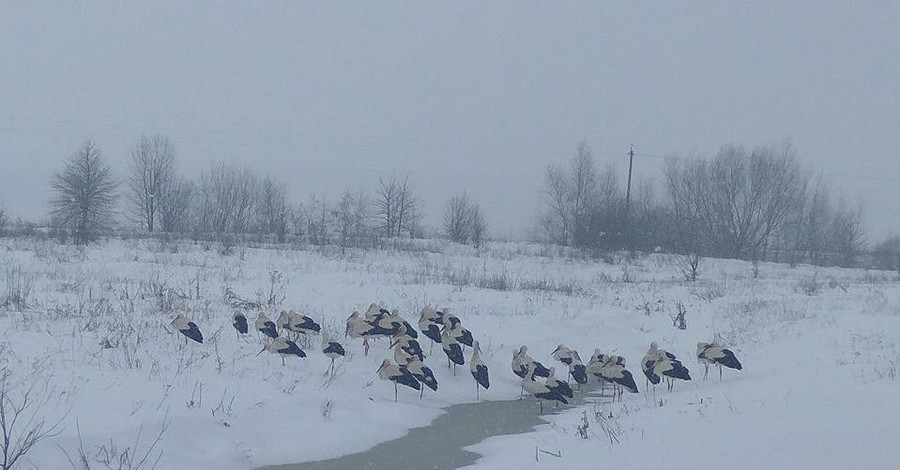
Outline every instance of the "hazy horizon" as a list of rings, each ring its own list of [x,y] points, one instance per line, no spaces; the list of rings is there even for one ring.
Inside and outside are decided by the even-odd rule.
[[[163,133],[173,138],[183,173],[194,178],[214,160],[248,166],[286,181],[296,202],[314,194],[336,200],[344,188],[374,190],[379,176],[408,173],[425,205],[427,227],[437,226],[447,197],[464,191],[483,205],[491,235],[524,237],[537,211],[544,166],[570,158],[582,138],[591,144],[599,166],[617,162],[624,184],[626,151],[634,143],[636,177],[658,175],[667,155],[713,155],[721,144],[768,145],[790,140],[809,169],[822,171],[850,202],[864,201],[870,242],[900,231],[895,202],[900,196],[900,134],[895,130],[900,119],[900,66],[889,54],[900,46],[900,5],[884,2],[865,10],[839,2],[801,2],[794,4],[768,1],[742,4],[652,2],[648,4],[428,3],[329,4],[266,3],[267,9],[231,2],[205,8],[200,3],[160,2],[142,5],[112,3],[0,3],[0,54],[5,64],[0,80],[0,194],[12,216],[34,219],[46,216],[50,177],[85,138],[96,141],[120,178],[125,175],[129,149],[142,134]]]

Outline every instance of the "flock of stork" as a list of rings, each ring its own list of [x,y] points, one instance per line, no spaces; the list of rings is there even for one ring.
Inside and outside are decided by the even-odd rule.
[[[560,344],[550,355],[568,368],[565,381],[556,378],[554,367],[547,367],[532,358],[524,345],[514,351],[511,365],[513,373],[522,379],[522,392],[538,398],[542,412],[544,400],[565,404],[575,396],[568,379],[573,379],[580,389],[592,376],[603,388],[607,383],[612,385],[613,399],[621,400],[624,392],[639,393],[632,373],[625,367],[625,357],[602,353],[597,347],[587,364],[583,363],[577,351]],[[399,384],[420,391],[420,399],[426,387],[437,392],[438,383],[432,370],[424,362],[426,356],[419,342],[417,330],[401,317],[397,309],[391,312],[373,302],[363,316],[355,311],[346,320],[345,337],[363,340],[364,355],[369,355],[369,339],[387,338],[395,360],[385,359],[376,372],[380,379],[393,382],[396,402]],[[476,384],[476,397],[480,399],[480,388],[488,389],[490,385],[488,368],[480,356],[482,350],[470,331],[462,326],[461,320],[444,309],[440,310],[426,306],[421,310],[418,326],[424,336],[440,345],[455,376],[457,366],[466,365],[463,346],[473,349],[467,364]],[[258,355],[266,351],[281,356],[283,366],[287,356],[306,357],[306,353],[296,342],[300,336],[319,333],[322,328],[311,318],[291,310],[282,312],[274,323],[261,311],[253,326],[264,339],[264,344]],[[640,364],[648,383],[655,386],[665,379],[669,392],[673,389],[675,380],[691,380],[689,371],[675,355],[660,348],[653,341]],[[742,366],[733,352],[715,341],[697,343],[697,360],[704,365],[704,380],[708,377],[709,365],[717,366],[722,381],[722,367],[741,370]],[[169,324],[188,339],[203,344],[203,336],[197,324],[182,313]],[[322,336],[322,353],[331,360],[327,373],[335,374],[335,360],[345,356],[346,350],[326,332]],[[235,310],[232,315],[232,323],[239,337],[249,333],[249,322],[243,311]]]

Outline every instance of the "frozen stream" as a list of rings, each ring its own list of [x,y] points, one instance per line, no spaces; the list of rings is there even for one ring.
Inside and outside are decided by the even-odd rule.
[[[418,469],[443,470],[455,469],[475,463],[479,455],[464,449],[493,436],[524,433],[545,422],[540,418],[539,403],[533,399],[488,401],[450,406],[428,426],[411,429],[408,434],[400,438],[379,444],[369,450],[332,459],[302,463],[264,467],[258,470],[368,469],[375,470]],[[544,414],[555,412],[554,406],[544,403]],[[576,403],[580,401],[576,394]]]

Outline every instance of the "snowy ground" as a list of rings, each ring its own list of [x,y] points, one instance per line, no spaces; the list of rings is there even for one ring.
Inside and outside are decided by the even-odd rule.
[[[35,446],[22,468],[65,469],[78,457],[78,428],[90,468],[106,468],[98,461],[111,454],[144,455],[164,423],[169,423],[150,460],[163,451],[158,469],[238,469],[327,458],[366,449],[430,422],[448,404],[475,401],[474,383],[466,368],[453,377],[439,348],[425,361],[435,370],[441,389],[419,401],[416,391],[400,390],[400,403],[393,403],[393,386],[377,380],[375,371],[388,352],[383,340],[364,358],[361,344],[344,342],[350,352],[331,381],[324,374],[328,364],[314,339],[305,359],[282,361],[270,354],[255,356],[261,346],[255,336],[237,340],[223,296],[226,288],[246,298],[284,297],[282,305],[314,317],[339,337],[346,315],[375,301],[399,310],[414,323],[423,304],[450,308],[481,341],[493,384],[481,399],[509,399],[518,396],[519,382],[509,369],[513,349],[527,343],[531,355],[547,364],[557,343],[577,348],[585,360],[595,348],[625,356],[642,392],[617,404],[583,405],[553,416],[533,433],[495,437],[472,448],[485,456],[474,468],[596,468],[598,462],[644,468],[657,463],[676,469],[701,463],[739,468],[871,468],[891,466],[900,456],[895,436],[900,412],[895,400],[900,389],[900,286],[895,273],[761,264],[756,279],[749,263],[706,259],[700,282],[683,282],[677,258],[661,255],[606,264],[569,258],[534,245],[494,244],[481,252],[440,242],[425,242],[415,251],[352,252],[246,248],[222,256],[216,247],[186,242],[110,241],[81,250],[33,240],[0,240],[0,302],[18,292],[19,302],[0,308],[0,366],[13,371],[14,396],[30,384],[39,384],[40,412],[50,422],[62,419],[62,433]],[[647,393],[638,363],[652,340],[684,359],[696,379],[669,392]],[[732,347],[746,367],[743,372],[726,371],[725,380],[702,380],[702,368],[692,359],[696,341],[710,339],[716,334]],[[208,341],[189,345],[164,328],[178,311],[194,317]],[[674,329],[671,318],[679,301],[687,308],[687,330]],[[585,439],[575,430],[584,418],[588,424]],[[535,462],[535,448],[562,455],[558,458],[542,453]]]

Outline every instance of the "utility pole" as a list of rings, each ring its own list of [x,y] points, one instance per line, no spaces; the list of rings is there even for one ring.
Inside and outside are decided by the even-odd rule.
[[[626,216],[630,215],[630,198],[632,177],[633,161],[634,153],[632,144],[628,153],[629,159],[628,175],[626,195]]]

